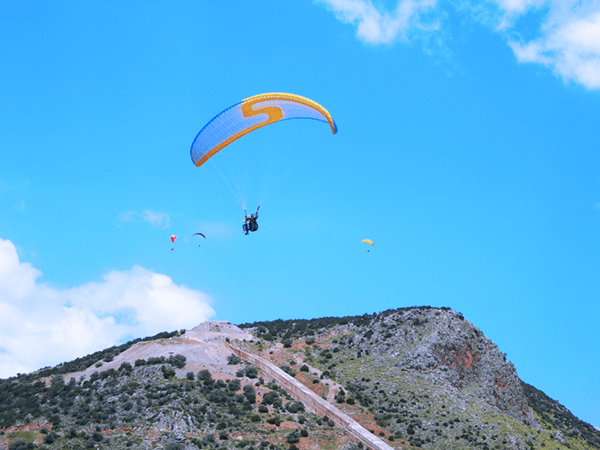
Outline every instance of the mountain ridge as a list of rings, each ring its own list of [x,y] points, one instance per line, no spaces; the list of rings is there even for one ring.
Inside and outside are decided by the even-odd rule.
[[[0,381],[0,450],[23,440],[18,433],[30,433],[41,448],[68,448],[76,442],[106,448],[227,448],[249,447],[290,448],[331,448],[359,448],[351,435],[300,407],[292,395],[267,378],[254,366],[235,359],[228,343],[268,359],[336,407],[360,421],[361,425],[396,448],[583,449],[600,448],[600,432],[573,416],[566,408],[518,378],[516,370],[491,340],[460,314],[447,308],[412,307],[350,317],[246,323],[237,327],[224,321],[206,322],[188,331],[165,333],[118,346],[58,366]],[[49,444],[41,431],[14,429],[28,424],[45,423],[46,430],[57,435]]]

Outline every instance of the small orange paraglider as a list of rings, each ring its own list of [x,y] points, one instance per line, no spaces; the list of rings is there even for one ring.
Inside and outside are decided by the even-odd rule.
[[[363,243],[367,243],[371,245],[372,246],[374,246],[374,243],[369,239],[364,239],[360,242]],[[369,250],[368,251],[369,253]]]

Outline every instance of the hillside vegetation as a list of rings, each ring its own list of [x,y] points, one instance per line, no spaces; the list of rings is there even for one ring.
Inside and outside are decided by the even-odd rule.
[[[573,416],[565,407],[519,379],[514,367],[490,340],[459,313],[446,308],[421,307],[400,309],[354,317],[262,322],[239,325],[245,332],[243,340],[231,342],[272,362],[354,419],[395,449],[600,449],[600,432]],[[347,431],[335,426],[331,419],[310,414],[304,405],[250,364],[222,349],[236,327],[215,322],[203,324],[190,332],[182,330],[141,339],[50,368],[0,381],[0,450],[79,448],[192,450],[208,448],[235,449],[361,449]],[[227,327],[229,334],[218,334]]]
[[[459,313],[446,308],[415,307],[390,310],[380,313],[351,317],[264,322],[239,325],[267,341],[280,341],[291,354],[301,353],[305,361],[342,385],[351,401],[364,405],[373,413],[378,425],[388,433],[425,449],[501,449],[600,448],[600,432],[572,415],[566,408],[520,380],[514,366],[484,334]]]

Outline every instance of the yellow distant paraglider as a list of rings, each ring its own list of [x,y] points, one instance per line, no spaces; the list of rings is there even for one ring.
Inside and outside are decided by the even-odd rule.
[[[366,243],[372,245],[370,246],[374,246],[374,244],[372,240],[368,239],[364,239],[360,242],[362,243]],[[368,251],[369,253],[369,250]]]

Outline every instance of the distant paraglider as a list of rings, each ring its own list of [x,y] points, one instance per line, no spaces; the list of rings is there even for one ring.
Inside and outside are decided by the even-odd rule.
[[[205,235],[201,233],[196,233],[191,237],[196,236],[201,236],[205,239],[206,239]],[[200,247],[201,245],[199,244],[198,246]]]
[[[364,239],[360,242],[362,243],[366,243],[372,245],[370,246],[374,246],[373,240],[372,242],[370,239]],[[368,250],[367,250],[368,252],[370,251]]]
[[[177,237],[176,235],[171,235],[170,239],[172,243],[174,243]],[[170,249],[173,250],[173,248]]]

